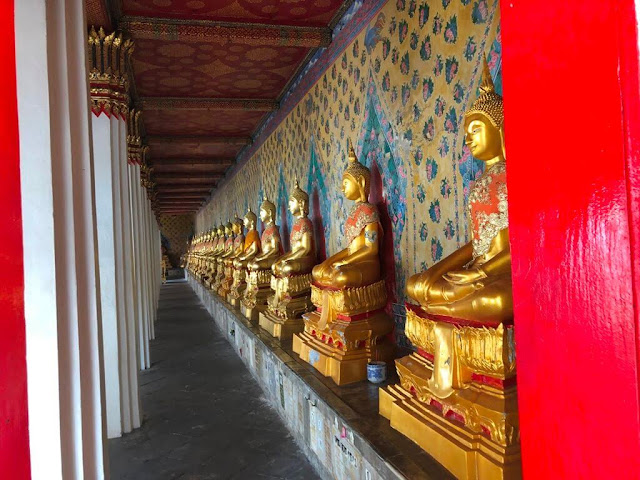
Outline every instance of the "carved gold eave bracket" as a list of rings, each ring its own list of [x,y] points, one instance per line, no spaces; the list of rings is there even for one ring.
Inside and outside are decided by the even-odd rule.
[[[92,112],[98,117],[103,113],[127,121],[130,100],[129,91],[128,65],[133,51],[133,42],[128,39],[124,39],[122,33],[113,32],[107,35],[102,27],[97,30],[92,26],[88,34],[89,77]]]

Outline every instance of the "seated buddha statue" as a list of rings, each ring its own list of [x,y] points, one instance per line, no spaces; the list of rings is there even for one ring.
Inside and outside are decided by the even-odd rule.
[[[281,256],[273,263],[272,268],[273,274],[277,277],[284,277],[294,275],[309,274],[316,263],[316,257],[315,244],[313,236],[313,225],[311,221],[308,217],[309,211],[309,197],[307,193],[300,189],[298,181],[296,179],[294,188],[289,199],[289,210],[295,219],[290,236],[290,251]]]
[[[224,277],[225,268],[224,259],[226,255],[230,255],[233,250],[233,226],[231,222],[228,222],[224,227],[224,232],[219,241],[219,250],[215,258],[215,270],[212,282],[210,287],[213,292],[217,292],[220,287]]]
[[[493,89],[490,75],[481,88],[482,93],[465,116],[465,143],[475,158],[484,162],[486,166],[483,174],[474,184],[470,192],[468,205],[471,228],[471,241],[427,270],[409,278],[407,285],[408,295],[428,313],[479,322],[499,323],[512,320],[513,316],[511,281],[511,260],[508,227],[506,169],[504,148],[502,99]]]
[[[249,208],[243,220],[244,227],[248,230],[244,240],[243,249],[232,261],[233,267],[233,281],[227,299],[234,306],[238,306],[241,297],[246,287],[246,278],[247,266],[261,251],[260,236],[256,229],[257,221],[257,216]]]
[[[503,101],[496,92],[485,60],[480,94],[464,116],[465,142],[475,158],[486,163],[485,171],[471,188],[468,207],[471,226],[471,241],[425,271],[411,277],[407,284],[408,295],[415,303],[407,303],[405,333],[418,351],[395,362],[401,385],[390,386],[380,390],[380,413],[391,420],[392,426],[412,439],[459,478],[477,478],[477,472],[483,472],[482,478],[521,478],[511,277],[511,262],[508,232],[508,206],[503,127]],[[474,445],[482,444],[487,446],[478,450]]]
[[[220,255],[224,248],[225,237],[224,234],[224,227],[221,225],[214,229],[215,234],[208,257],[207,264],[207,270],[205,274],[205,285],[210,289],[212,284],[215,280],[215,276],[217,272],[217,257]]]
[[[266,303],[270,290],[271,268],[272,264],[283,252],[279,228],[275,223],[276,206],[265,197],[260,207],[259,216],[265,227],[260,240],[261,252],[247,263],[246,288],[241,303],[241,312],[249,319],[254,321],[258,319],[259,312],[266,308]]]
[[[203,271],[202,278],[203,283],[208,287],[210,282],[211,274],[211,268],[212,256],[216,247],[218,239],[218,234],[216,228],[212,228],[209,233],[209,239],[206,248],[205,252],[204,265]]]
[[[272,265],[271,287],[274,293],[268,299],[267,310],[259,314],[260,326],[276,338],[286,339],[303,329],[301,315],[309,311],[313,306],[310,299],[311,285],[311,271],[316,262],[316,254],[312,221],[308,218],[309,208],[309,197],[307,193],[300,189],[297,179],[289,200],[289,210],[295,219],[290,235],[290,251],[279,257]]]
[[[233,242],[230,250],[222,256],[222,261],[224,268],[223,278],[217,293],[226,300],[233,282],[233,261],[244,252],[245,237],[243,231],[243,221],[237,217],[230,223],[231,226]]]
[[[313,282],[311,299],[317,310],[304,315],[304,332],[293,336],[293,350],[323,374],[330,377],[339,385],[366,379],[366,363],[373,358],[389,362],[393,354],[393,346],[382,339],[393,329],[393,323],[384,310],[387,303],[386,286],[381,274],[379,251],[382,231],[376,206],[368,202],[370,183],[370,170],[358,161],[354,149],[350,146],[348,164],[342,179],[342,190],[346,198],[356,202],[344,225],[347,247],[312,269]]]
[[[375,283],[381,279],[379,252],[380,239],[382,231],[376,206],[368,202],[370,187],[370,170],[359,162],[352,147],[349,148],[349,164],[343,176],[342,183],[342,191],[347,199],[355,201],[355,204],[346,221],[344,230],[346,238],[347,247],[313,268],[312,274],[314,283],[321,287],[328,287],[337,289],[358,287]]]

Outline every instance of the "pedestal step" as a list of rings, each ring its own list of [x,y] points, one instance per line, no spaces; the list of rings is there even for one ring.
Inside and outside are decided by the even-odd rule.
[[[472,431],[461,424],[443,417],[436,409],[421,402],[408,391],[398,385],[394,385],[379,389],[379,411],[381,415],[390,420],[391,426],[416,443],[458,478],[464,480],[516,480],[522,478],[519,446],[500,447],[484,435]]]
[[[267,309],[259,314],[259,321],[260,327],[267,331],[272,336],[281,340],[288,340],[295,334],[301,332],[304,328],[304,323],[301,317],[283,320],[272,313]]]

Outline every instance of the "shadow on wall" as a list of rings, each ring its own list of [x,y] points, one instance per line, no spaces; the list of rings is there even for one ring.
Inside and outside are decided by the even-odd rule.
[[[281,241],[284,247],[284,250],[288,252],[290,249],[290,239],[289,237],[290,233],[288,223],[287,210],[287,206],[285,203],[281,203],[280,207],[280,211],[281,225],[280,227]]]
[[[372,162],[371,169],[371,185],[369,201],[377,207],[379,212],[381,225],[383,231],[381,248],[379,253],[381,260],[383,274],[385,275],[388,298],[388,309],[391,310],[391,304],[396,302],[396,289],[395,264],[393,240],[393,231],[391,219],[389,213],[387,200],[384,196],[383,178],[376,162]]]
[[[316,243],[316,248],[317,262],[320,263],[327,259],[326,249],[326,245],[324,233],[324,227],[322,215],[320,208],[320,203],[318,189],[314,186],[312,194],[312,204],[311,219],[313,223],[314,231],[314,236]]]

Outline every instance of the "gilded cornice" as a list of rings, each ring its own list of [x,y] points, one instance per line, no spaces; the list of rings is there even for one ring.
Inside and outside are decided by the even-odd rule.
[[[133,41],[123,38],[123,34],[114,32],[107,35],[102,27],[98,31],[92,26],[88,36],[89,58],[90,63],[89,76],[90,90],[93,113],[98,117],[102,112],[109,116],[114,115],[127,121],[129,101],[129,82],[127,65],[133,51]]]

